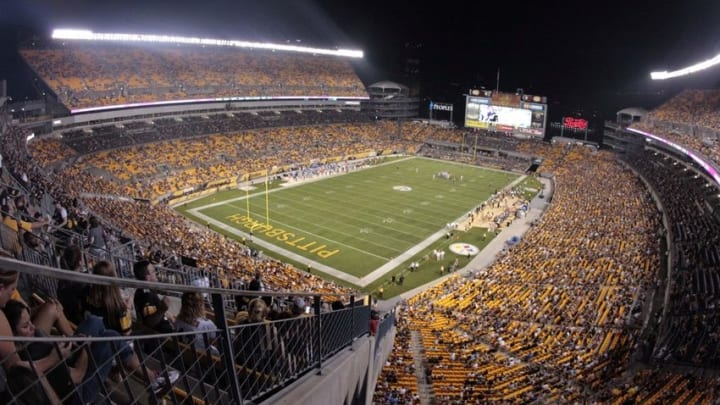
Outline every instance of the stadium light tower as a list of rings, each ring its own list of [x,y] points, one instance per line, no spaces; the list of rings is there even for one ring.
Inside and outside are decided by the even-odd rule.
[[[205,38],[144,34],[106,33],[95,33],[89,30],[73,29],[54,29],[52,35],[52,39],[73,40],[102,41],[121,42],[142,42],[197,45],[220,46],[256,49],[261,49],[304,53],[355,58],[363,58],[364,54],[362,50],[335,49],[327,49],[285,44],[266,43],[234,40],[226,40]]]
[[[716,65],[720,64],[720,54],[719,54],[712,58],[695,64],[681,69],[670,72],[666,71],[651,72],[650,75],[652,80],[664,80],[683,76],[707,69]]]

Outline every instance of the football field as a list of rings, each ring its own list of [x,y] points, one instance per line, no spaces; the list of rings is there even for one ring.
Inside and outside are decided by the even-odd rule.
[[[245,191],[237,190],[203,198],[182,207],[181,212],[203,224],[208,223],[227,231],[234,237],[259,239],[272,245],[270,249],[305,262],[329,267],[359,278],[365,276],[439,232],[444,233],[447,224],[465,218],[470,210],[479,205],[492,194],[518,178],[516,174],[455,163],[421,158],[407,158],[393,161],[349,173],[272,189],[266,195],[263,184],[258,184],[257,189],[250,191],[248,204]],[[447,173],[452,179],[441,178],[441,172]]]

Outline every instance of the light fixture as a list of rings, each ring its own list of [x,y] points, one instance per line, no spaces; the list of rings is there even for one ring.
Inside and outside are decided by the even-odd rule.
[[[147,34],[101,33],[95,33],[89,30],[67,29],[54,29],[52,35],[52,39],[73,40],[106,41],[119,42],[142,42],[220,46],[255,49],[266,49],[274,51],[283,51],[355,58],[363,58],[364,54],[362,50],[332,49],[315,48],[303,46],[233,40],[226,40],[205,38]]]

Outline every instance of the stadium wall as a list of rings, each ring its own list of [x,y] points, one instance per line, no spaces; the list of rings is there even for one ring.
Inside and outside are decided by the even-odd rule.
[[[662,223],[665,231],[665,235],[667,250],[667,263],[666,274],[664,278],[665,284],[665,290],[663,300],[663,319],[665,319],[665,311],[668,306],[670,295],[670,290],[668,280],[671,280],[673,264],[675,261],[675,253],[673,232],[666,212],[659,196],[656,191],[644,176],[643,176],[632,167],[621,159],[616,159],[622,166],[633,172],[634,175],[641,180],[652,197],[658,211],[662,213]],[[652,297],[648,300],[651,306],[647,313],[646,319],[643,322],[643,329],[647,326],[651,316],[656,309],[652,307],[653,300]],[[656,275],[663,280],[662,274]],[[653,294],[657,293],[660,290],[656,290]]]
[[[52,129],[57,130],[86,125],[94,125],[104,122],[117,122],[125,120],[135,120],[139,118],[148,118],[181,114],[226,111],[230,112],[239,111],[250,111],[256,109],[288,109],[297,108],[301,109],[316,108],[327,108],[360,109],[359,102],[351,100],[285,100],[281,101],[260,101],[203,103],[199,104],[166,105],[153,107],[133,108],[123,108],[119,106],[117,110],[87,113],[52,119]]]
[[[356,340],[350,350],[338,354],[328,362],[323,364],[322,372],[314,375],[307,375],[274,396],[268,399],[266,403],[277,404],[294,404],[298,403],[337,404],[351,405],[358,404],[372,405],[373,395],[378,378],[383,366],[394,346],[396,313],[393,309],[382,321],[376,336],[372,336],[367,339]]]

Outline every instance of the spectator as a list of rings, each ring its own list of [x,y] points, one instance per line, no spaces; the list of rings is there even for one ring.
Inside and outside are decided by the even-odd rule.
[[[82,320],[83,316],[83,305],[82,298],[85,291],[88,287],[86,283],[63,280],[59,280],[57,289],[58,299],[62,305],[66,318],[75,324],[79,324]],[[88,273],[82,264],[82,253],[79,247],[75,246],[69,246],[63,252],[60,262],[60,267],[65,270],[75,271],[81,273]]]
[[[72,397],[74,402],[88,402],[94,399],[109,373],[113,355],[110,342],[94,342],[89,349],[93,359],[89,360],[88,351],[82,346],[73,346],[70,342],[58,344],[58,355],[53,354],[56,350],[53,344],[41,342],[34,342],[26,345],[21,344],[17,346],[21,359],[30,362],[46,363],[49,357],[55,360],[52,368],[47,375],[48,380],[58,397],[67,400]],[[41,310],[31,321],[29,309],[22,302],[10,300],[3,310],[15,336],[34,337],[44,337],[49,336],[51,325],[46,318],[47,311]],[[106,333],[101,319],[90,315],[82,324],[78,325],[77,335],[106,337],[119,336],[113,332]],[[59,329],[72,333],[66,319],[62,317],[55,322]],[[94,371],[93,363],[101,366],[98,370]],[[79,392],[73,392],[76,386],[80,386]],[[38,322],[38,327],[34,326],[34,322]],[[64,359],[65,363],[59,363]]]
[[[132,331],[132,325],[131,312],[132,304],[130,297],[124,298],[122,292],[119,287],[111,285],[99,285],[93,284],[88,287],[83,301],[84,309],[97,316],[102,318],[106,328],[116,331],[122,335],[129,335]],[[101,261],[93,267],[93,274],[103,276],[116,278],[117,275],[113,267],[109,262]]]
[[[88,239],[88,245],[91,253],[98,257],[104,257],[107,253],[107,245],[105,237],[105,233],[103,228],[98,220],[94,215],[90,219],[90,225]]]
[[[169,305],[169,298],[166,296],[161,300],[156,291],[149,289],[136,289],[134,297],[134,304],[138,320],[146,327],[155,331],[162,333],[170,333],[174,331],[173,321],[174,317],[168,313]],[[154,282],[158,282],[154,265],[147,261],[141,261],[135,263],[133,270],[136,279],[143,281]]]
[[[206,318],[204,297],[201,293],[187,292],[181,296],[181,308],[176,318],[175,327],[178,332],[190,332],[188,331],[199,332],[192,340],[197,348],[203,350],[207,349],[213,354],[219,354],[218,350],[212,343],[216,336],[217,327],[213,321]]]
[[[369,324],[370,336],[375,336],[377,333],[378,327],[380,322],[380,318],[378,312],[374,310],[370,312],[370,319]]]

